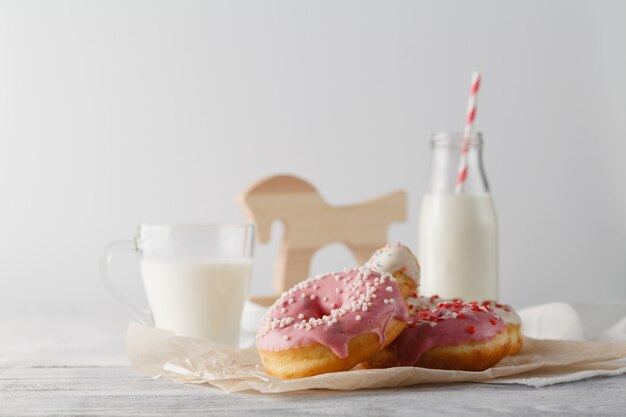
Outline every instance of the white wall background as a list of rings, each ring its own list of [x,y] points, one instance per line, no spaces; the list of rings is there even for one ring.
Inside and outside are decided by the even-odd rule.
[[[390,238],[416,247],[419,204],[428,171],[430,132],[462,128],[470,72],[477,67],[484,75],[477,126],[484,133],[486,165],[501,222],[501,297],[519,307],[547,301],[626,300],[626,136],[626,3],[619,1],[438,1],[278,1],[227,1],[99,1],[0,2],[0,310],[7,312],[69,310],[77,312],[99,311],[126,319],[120,307],[105,292],[98,278],[97,259],[106,242],[132,236],[139,222],[239,221],[244,218],[232,198],[253,181],[276,172],[294,173],[311,180],[332,204],[351,203],[396,189],[410,192],[409,222],[391,227]],[[258,248],[253,293],[267,293],[281,230],[276,228],[272,245]],[[313,266],[318,272],[351,262],[344,249],[333,247],[320,253]],[[132,258],[120,261],[121,284],[135,297],[141,291]]]

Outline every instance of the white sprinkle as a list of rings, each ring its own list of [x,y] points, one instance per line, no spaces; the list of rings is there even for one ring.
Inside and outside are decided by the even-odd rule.
[[[306,294],[305,293],[301,293],[301,298],[305,298],[306,296]]]
[[[397,282],[397,279],[395,277],[391,277],[390,280],[390,281],[395,282]]]
[[[358,321],[362,320],[361,319],[361,316],[360,315],[356,315],[355,319]]]
[[[313,293],[310,297],[311,300],[315,300],[316,299],[316,295],[314,294]]]
[[[302,313],[301,312],[298,316],[299,319],[303,319],[304,318],[304,314]]]
[[[287,308],[282,307],[284,308],[281,308],[280,312],[284,314],[284,312],[285,314],[287,310],[285,309]]]
[[[335,290],[337,294],[341,293],[342,291],[342,289],[340,288],[336,288],[336,290]]]
[[[289,298],[288,303],[288,304],[292,304],[296,301],[292,298]]]
[[[316,289],[314,290],[319,289],[319,287],[316,283],[314,286],[313,284],[313,289]]]
[[[384,304],[388,304],[389,302],[389,300],[388,299],[384,299]]]
[[[395,304],[396,302],[396,300],[394,299],[389,299],[389,303],[391,304]]]
[[[335,275],[334,278],[337,282],[338,281],[340,280],[340,276],[339,275]]]
[[[328,301],[328,297],[324,296],[323,299],[324,302],[327,302]]]
[[[452,318],[455,319],[457,318],[458,314],[455,312],[454,311],[451,315]]]
[[[362,311],[368,311],[368,305],[366,304],[364,304],[362,308]]]
[[[437,326],[437,323],[435,322],[429,322],[429,324],[432,328],[433,327]]]
[[[392,292],[393,290],[394,289],[390,286],[387,286],[386,289],[387,292]]]
[[[371,294],[371,298],[376,298],[376,294]]]

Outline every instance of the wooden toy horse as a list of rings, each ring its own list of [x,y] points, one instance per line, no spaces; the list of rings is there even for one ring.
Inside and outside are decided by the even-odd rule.
[[[335,207],[329,205],[311,184],[295,176],[281,175],[267,178],[256,183],[249,188],[239,198],[249,219],[257,225],[258,241],[264,243],[269,242],[271,226],[274,220],[281,220],[284,225],[284,235],[277,259],[274,281],[274,290],[279,294],[308,277],[311,260],[315,252],[326,245],[337,242],[345,244],[351,251],[359,264],[365,263],[375,250],[387,243],[387,230],[390,223],[406,221],[407,198],[405,192],[397,191],[373,200],[349,206]]]

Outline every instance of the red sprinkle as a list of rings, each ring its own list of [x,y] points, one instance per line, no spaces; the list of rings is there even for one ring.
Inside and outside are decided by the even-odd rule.
[[[497,324],[497,320],[493,318],[491,318],[490,321],[492,325],[496,325]]]
[[[474,334],[475,332],[476,331],[474,326],[471,326],[467,327],[466,331],[470,334]]]
[[[402,266],[401,270],[403,271],[403,272],[407,270],[407,267],[406,266]]]
[[[511,310],[508,308],[504,308],[505,313],[506,312],[510,312]]]
[[[464,319],[465,318],[465,314],[464,313],[460,313],[456,316],[460,319]]]

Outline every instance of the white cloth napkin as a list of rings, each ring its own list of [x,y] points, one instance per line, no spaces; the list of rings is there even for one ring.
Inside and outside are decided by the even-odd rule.
[[[522,322],[522,331],[525,336],[541,339],[619,341],[626,341],[626,304],[570,304],[559,302],[554,302],[523,309],[519,311]],[[544,386],[602,376],[614,376],[626,374],[626,361],[621,360],[602,364],[581,365],[578,369],[572,369],[561,375],[542,375],[542,371],[526,374],[520,377],[496,379],[488,383],[529,385],[539,388]]]
[[[250,301],[246,301],[243,311],[241,325],[240,336],[240,340],[239,344],[241,348],[245,348],[253,346],[255,343],[257,328],[268,308],[257,304]]]
[[[519,314],[522,320],[522,331],[525,336],[541,339],[572,340],[583,340],[626,341],[626,304],[570,304],[555,302],[527,308],[520,310]]]

